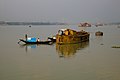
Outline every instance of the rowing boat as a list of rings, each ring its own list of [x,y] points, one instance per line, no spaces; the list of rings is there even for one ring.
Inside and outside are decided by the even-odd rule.
[[[51,41],[38,41],[34,42],[28,41],[22,39],[18,39],[21,40],[18,42],[22,42],[21,41],[27,44],[46,44],[50,45],[54,43]]]

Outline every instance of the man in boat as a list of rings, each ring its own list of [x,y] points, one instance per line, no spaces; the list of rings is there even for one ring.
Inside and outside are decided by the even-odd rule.
[[[25,34],[25,38],[27,42],[27,34]]]
[[[37,42],[40,42],[40,39],[38,37]]]

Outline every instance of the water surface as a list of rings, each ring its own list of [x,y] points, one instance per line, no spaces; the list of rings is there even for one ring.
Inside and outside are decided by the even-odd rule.
[[[77,25],[72,25],[64,26],[60,25],[48,26],[43,25],[45,26],[32,26],[31,28],[27,26],[0,26],[0,80],[120,80],[120,49],[112,48],[111,47],[111,46],[116,45],[120,45],[120,28],[114,25],[110,26],[95,27],[95,26],[85,28],[81,27],[77,27]],[[46,40],[48,36],[51,36],[56,34],[59,29],[61,29],[62,28],[68,28],[73,29],[78,31],[80,30],[84,30],[90,32],[90,38],[89,42],[79,43],[81,44],[61,45],[55,45],[57,44],[49,45],[23,45],[23,42],[21,45],[17,44],[20,38],[24,38],[24,35],[27,34],[31,37],[38,37],[42,40]],[[102,36],[95,36],[95,31],[101,31],[105,34]]]

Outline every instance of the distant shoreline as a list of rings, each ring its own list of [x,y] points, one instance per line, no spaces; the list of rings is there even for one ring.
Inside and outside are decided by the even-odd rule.
[[[56,22],[50,23],[52,22],[0,22],[0,25],[66,25],[68,23],[62,23]]]
[[[69,23],[55,22],[10,22],[0,21],[0,25],[67,25],[70,24],[68,25],[74,24],[78,24],[76,23]],[[120,22],[114,22],[110,23],[103,23],[101,24],[108,25],[120,25]],[[98,23],[93,23],[94,25]],[[92,24],[92,23],[91,22],[91,24]]]

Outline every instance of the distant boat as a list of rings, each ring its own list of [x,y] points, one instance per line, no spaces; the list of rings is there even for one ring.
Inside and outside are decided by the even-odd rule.
[[[120,46],[112,46],[112,48],[120,48]]]
[[[98,31],[94,34],[97,36],[103,36],[103,32],[99,31]]]
[[[78,27],[89,27],[93,26],[89,23],[85,22],[86,23],[82,23],[78,24]]]
[[[96,27],[105,25],[101,23],[98,23],[94,25],[96,26]]]
[[[30,25],[29,27],[31,27]]]

